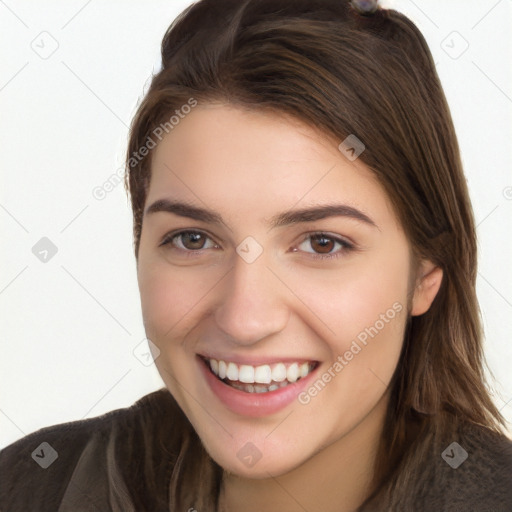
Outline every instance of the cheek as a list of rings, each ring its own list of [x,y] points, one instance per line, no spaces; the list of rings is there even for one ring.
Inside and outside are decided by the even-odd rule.
[[[345,285],[344,293],[339,302],[342,306],[339,313],[337,326],[338,332],[342,333],[342,339],[358,339],[364,344],[365,339],[369,336],[373,337],[379,335],[390,339],[396,337],[401,341],[401,334],[407,308],[407,279],[401,274],[393,277],[388,274],[384,277],[381,272],[373,275],[369,273],[364,274]]]
[[[362,259],[353,265],[349,265],[318,280],[303,279],[302,294],[318,307],[315,311],[322,322],[329,330],[322,329],[324,342],[329,354],[319,377],[329,390],[316,404],[324,404],[333,399],[340,405],[339,410],[362,414],[379,399],[392,377],[399,359],[407,316],[408,269],[409,265],[407,251],[397,252],[382,258]],[[320,382],[310,396],[314,396],[324,387]],[[330,414],[337,414],[333,409]]]
[[[381,398],[393,375],[400,356],[407,316],[408,266],[407,251],[372,261],[354,265],[326,278],[320,285],[322,295],[312,287],[306,293],[316,295],[322,320],[333,331],[324,339],[329,351],[329,359],[324,365],[318,379],[301,398],[303,403],[317,402],[312,406],[318,408],[318,414],[327,414],[333,418],[336,432],[348,427],[351,422],[363,417]],[[333,403],[338,405],[334,408],[327,405]]]
[[[182,267],[172,266],[164,260],[155,258],[150,260],[139,260],[138,279],[143,319],[147,335],[157,345],[170,345],[175,340],[180,340],[196,325],[200,322],[200,317],[208,312],[203,310],[208,302],[208,295],[213,292],[217,283],[223,278],[219,269],[211,268],[200,271],[192,267]]]
[[[165,339],[174,337],[174,330],[192,307],[196,290],[185,284],[183,274],[172,270],[158,262],[139,260],[138,279],[144,323],[148,337],[157,344],[163,344]]]
[[[386,336],[401,338],[401,333],[406,315],[400,313],[407,310],[408,274],[408,258],[402,254],[400,258],[391,255],[387,258],[372,258],[354,260],[354,264],[348,264],[334,271],[321,274],[318,271],[304,274],[296,288],[297,294],[313,310],[320,321],[329,330],[321,329],[322,337],[327,338],[331,349],[339,353],[347,349],[347,345],[361,333],[362,340],[367,329],[372,329],[375,325],[379,331],[386,331]],[[296,278],[295,283],[299,282]]]
[[[138,278],[144,324],[146,335],[160,350],[159,356],[155,361],[156,366],[167,387],[185,412],[189,411],[187,396],[183,391],[183,383],[187,383],[186,388],[190,390],[194,396],[199,395],[189,380],[195,362],[188,352],[187,335],[199,322],[201,298],[208,293],[208,281],[192,279],[191,272],[178,267],[172,267],[167,263],[155,259],[151,261],[140,259],[138,269]]]

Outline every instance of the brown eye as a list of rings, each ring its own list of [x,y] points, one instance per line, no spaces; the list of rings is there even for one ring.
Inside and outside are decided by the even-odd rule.
[[[354,245],[351,243],[339,237],[327,234],[328,233],[312,233],[305,237],[298,247],[300,251],[310,255],[310,257],[316,257],[320,259],[325,259],[339,257],[349,252],[354,249]]]
[[[189,252],[218,247],[212,239],[204,233],[197,231],[183,231],[178,233],[167,235],[161,244],[163,246],[169,246],[176,249]]]
[[[192,232],[187,232],[180,235],[183,246],[187,249],[192,250],[198,250],[204,247],[206,241],[206,237],[202,233]]]
[[[335,241],[331,238],[327,237],[323,235],[315,235],[310,238],[310,242],[311,246],[316,252],[321,253],[330,253],[334,249],[335,245]]]

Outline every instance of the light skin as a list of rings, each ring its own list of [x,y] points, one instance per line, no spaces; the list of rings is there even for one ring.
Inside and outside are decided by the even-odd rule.
[[[442,271],[426,260],[412,266],[411,248],[383,188],[360,159],[351,162],[336,148],[340,142],[294,119],[276,114],[245,110],[221,103],[196,106],[153,150],[151,182],[146,201],[146,209],[158,200],[180,202],[213,212],[219,218],[193,218],[168,211],[156,211],[144,214],[138,259],[138,276],[146,335],[161,351],[155,362],[163,380],[191,422],[212,458],[225,469],[220,507],[227,511],[295,510],[354,511],[371,491],[373,465],[389,397],[388,386],[398,362],[408,313],[417,316],[428,310],[441,284]],[[213,393],[200,370],[196,354],[205,352],[266,359],[295,358],[319,362],[318,375],[325,374],[364,329],[374,325],[395,303],[403,306],[307,405],[295,400],[279,412],[258,418],[242,416],[228,409]],[[342,214],[291,223],[271,223],[280,213],[337,204],[351,207]],[[264,251],[250,264],[235,250],[250,235]],[[263,457],[249,468],[236,455],[247,442],[254,443]],[[174,236],[178,231],[199,232],[195,236]]]

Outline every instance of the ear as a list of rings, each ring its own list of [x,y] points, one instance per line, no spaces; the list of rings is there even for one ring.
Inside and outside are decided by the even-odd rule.
[[[441,268],[434,265],[431,261],[425,260],[420,264],[413,294],[411,313],[412,316],[418,316],[423,314],[428,311],[440,288],[443,276],[443,272]]]

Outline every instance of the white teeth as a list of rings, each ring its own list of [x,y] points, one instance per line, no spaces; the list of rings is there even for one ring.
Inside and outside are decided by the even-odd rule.
[[[288,368],[287,373],[287,380],[292,383],[297,381],[299,376],[299,368],[297,363],[294,363]]]
[[[230,362],[227,366],[227,370],[226,375],[229,380],[234,381],[238,381],[239,377],[239,373],[238,366],[234,363]]]
[[[282,363],[278,363],[274,368],[272,371],[272,380],[277,382],[281,382],[285,380],[287,376],[287,371],[285,365]]]
[[[226,363],[222,360],[220,360],[218,364],[218,376],[221,380],[225,378],[226,378],[227,371],[227,367]]]
[[[250,392],[263,393],[276,390],[307,376],[313,368],[309,362],[300,363],[294,362],[287,367],[284,363],[278,363],[272,366],[268,364],[258,366],[244,365],[239,366],[232,362],[228,362],[221,360],[207,359],[212,372],[222,380],[229,380],[234,387],[243,391]]]
[[[247,383],[254,383],[255,381],[255,370],[253,366],[245,365],[241,365],[238,372],[238,379],[240,382]],[[230,380],[234,380],[236,379],[232,379]],[[234,363],[229,363],[232,364]]]
[[[249,393],[265,393],[269,392],[274,391],[282,387],[289,385],[290,384],[286,382],[282,382],[280,386],[276,385],[266,386],[262,385],[242,384],[233,382],[229,384],[233,388]]]
[[[302,377],[306,377],[309,373],[310,371],[310,366],[307,362],[300,365],[299,370],[299,375],[302,379]]]
[[[272,373],[271,369],[269,365],[264,365],[256,367],[254,377],[254,381],[258,383],[265,384],[270,384],[272,380]]]

